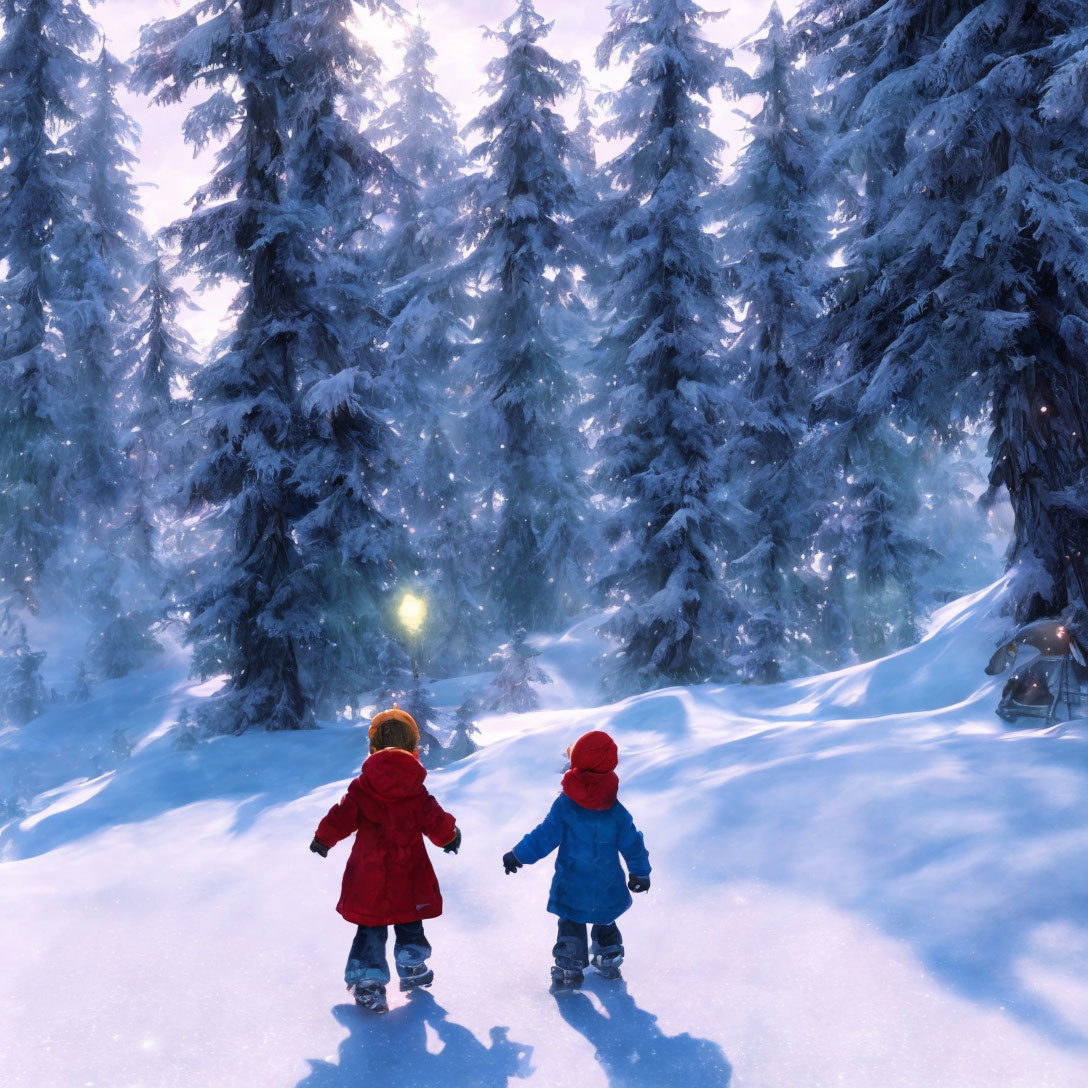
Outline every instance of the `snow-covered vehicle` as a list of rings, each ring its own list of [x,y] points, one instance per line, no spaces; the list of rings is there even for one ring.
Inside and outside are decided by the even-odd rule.
[[[990,675],[999,675],[1014,668],[1004,687],[996,713],[1007,722],[1017,723],[1025,719],[1041,719],[1048,724],[1085,716],[1088,712],[1088,651],[1061,620],[1043,619],[1022,628],[1000,646],[990,659],[985,671]]]

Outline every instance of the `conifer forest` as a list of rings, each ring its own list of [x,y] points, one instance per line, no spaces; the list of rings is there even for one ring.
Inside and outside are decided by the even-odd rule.
[[[0,721],[16,726],[154,661],[168,642],[187,647],[194,676],[220,684],[191,727],[202,735],[311,728],[396,697],[428,728],[432,681],[479,672],[487,682],[460,715],[465,746],[476,711],[533,706],[534,640],[588,618],[608,642],[599,677],[611,697],[706,681],[761,686],[876,659],[918,642],[934,609],[1007,573],[1009,623],[1088,621],[1088,13],[1084,0],[807,0],[758,12],[745,26],[692,0],[599,0],[601,33],[590,65],[555,44],[576,6],[547,0],[496,0],[463,28],[490,59],[441,84],[461,40],[436,31],[427,8],[383,0],[212,0],[144,7],[130,56],[113,52],[111,0],[5,0],[0,60]],[[168,168],[185,183],[176,202],[140,183],[143,142],[152,121],[192,148]]]

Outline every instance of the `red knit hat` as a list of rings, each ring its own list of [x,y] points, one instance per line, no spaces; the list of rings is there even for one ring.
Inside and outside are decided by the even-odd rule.
[[[609,734],[600,730],[593,730],[580,737],[568,750],[572,769],[602,773],[613,771],[618,764],[618,747]]]
[[[562,784],[563,792],[580,806],[591,809],[607,809],[615,803],[619,784],[614,770],[618,763],[618,749],[612,738],[604,731],[594,730],[585,734],[574,743],[568,751],[572,767],[564,776]]]

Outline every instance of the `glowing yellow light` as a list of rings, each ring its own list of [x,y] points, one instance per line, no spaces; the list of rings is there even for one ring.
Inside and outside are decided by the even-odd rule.
[[[426,613],[426,603],[424,599],[411,593],[406,593],[402,598],[398,608],[398,618],[405,629],[411,634],[417,634],[423,626]]]

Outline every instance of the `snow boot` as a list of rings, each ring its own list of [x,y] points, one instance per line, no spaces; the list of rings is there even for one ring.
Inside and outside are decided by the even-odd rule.
[[[402,993],[431,985],[434,979],[433,970],[427,967],[426,963],[421,963],[410,966],[399,966],[400,975],[399,988]]]
[[[379,981],[372,979],[367,979],[356,984],[353,989],[355,1003],[360,1007],[376,1013],[384,1013],[388,1011],[388,1005],[386,997],[385,986]]]
[[[591,964],[602,978],[610,980],[616,980],[621,979],[620,965],[623,961],[623,952],[595,955],[591,956]]]
[[[579,990],[583,982],[583,972],[579,969],[565,969],[554,965],[551,969],[551,981],[550,992],[554,994],[573,992]]]

